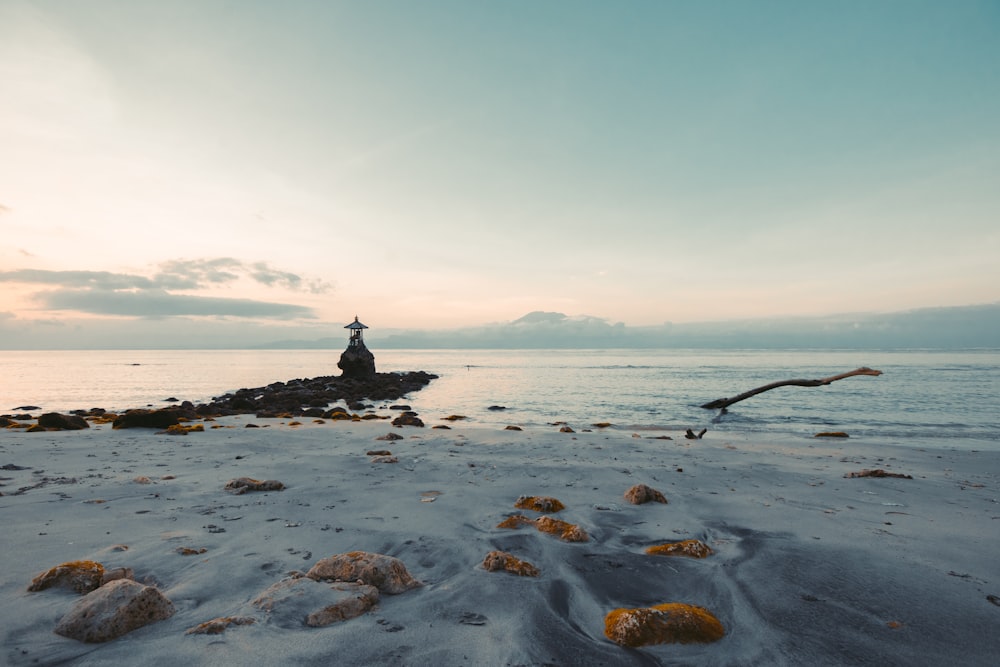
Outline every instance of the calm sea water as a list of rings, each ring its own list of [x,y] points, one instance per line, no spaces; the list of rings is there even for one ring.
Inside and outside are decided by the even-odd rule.
[[[379,371],[425,370],[441,377],[405,400],[429,422],[453,413],[467,415],[471,422],[488,425],[544,425],[561,419],[578,429],[603,420],[628,429],[701,429],[809,436],[818,431],[839,430],[877,442],[928,447],[958,447],[966,449],[1000,449],[1000,351],[834,351],[672,350],[374,350]],[[102,351],[0,351],[0,413],[16,412],[17,406],[34,405],[51,412],[96,407],[112,410],[163,404],[169,396],[197,403],[242,387],[255,387],[290,379],[340,374],[336,366],[339,350]],[[821,388],[787,387],[769,391],[732,406],[724,417],[697,405],[782,379],[824,377],[866,365],[884,371],[881,377],[851,377]],[[508,407],[502,413],[486,409],[494,404]]]

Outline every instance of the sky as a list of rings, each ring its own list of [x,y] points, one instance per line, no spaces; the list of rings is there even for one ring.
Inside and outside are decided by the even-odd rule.
[[[356,314],[373,329],[444,329],[511,321],[538,310],[638,326],[1000,303],[1000,4],[994,1],[707,2],[562,0],[454,1],[63,0],[0,1],[0,347],[79,344],[106,339],[215,341],[338,336]]]

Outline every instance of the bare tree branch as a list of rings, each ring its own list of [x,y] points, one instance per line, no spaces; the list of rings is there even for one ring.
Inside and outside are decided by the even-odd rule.
[[[798,386],[811,387],[827,385],[835,381],[849,377],[861,375],[876,376],[882,375],[882,371],[862,367],[854,370],[825,378],[809,380],[805,379],[792,379],[771,383],[740,394],[730,398],[721,398],[699,406],[706,409],[724,409],[735,403],[772,389],[784,386]]]

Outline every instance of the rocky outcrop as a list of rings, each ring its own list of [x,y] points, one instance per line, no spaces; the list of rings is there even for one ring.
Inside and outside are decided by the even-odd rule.
[[[354,379],[367,380],[374,378],[377,374],[375,364],[374,356],[362,342],[353,342],[350,346],[343,352],[337,365],[343,372],[342,377]]]
[[[174,614],[174,605],[154,587],[143,585],[128,579],[119,579],[100,587],[77,601],[72,608],[59,622],[55,629],[56,634],[88,643],[109,641],[151,623],[168,618]]]
[[[353,551],[345,553],[332,555],[317,562],[305,576],[314,580],[357,581],[374,586],[382,593],[397,594],[422,586],[420,582],[413,578],[400,559],[386,555],[360,551]]]
[[[553,513],[561,511],[566,507],[557,499],[552,497],[542,496],[528,496],[522,495],[515,502],[515,508],[535,511],[541,513]]]

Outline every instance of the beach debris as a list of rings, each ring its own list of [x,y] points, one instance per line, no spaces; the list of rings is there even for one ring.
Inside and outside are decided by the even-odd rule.
[[[992,604],[1000,607],[1000,596],[995,595],[991,594],[987,594],[986,599]]]
[[[662,493],[644,484],[636,484],[628,489],[624,494],[624,497],[629,503],[637,505],[649,502],[657,502],[665,504],[669,502]]]
[[[861,478],[865,477],[884,478],[890,478],[913,479],[912,475],[889,472],[880,468],[878,469],[864,469],[860,471],[847,473],[843,476],[846,478]]]
[[[692,539],[652,546],[645,548],[645,553],[650,555],[679,556],[694,558],[704,558],[714,553],[710,547],[699,540]]]
[[[507,552],[495,550],[488,553],[485,557],[483,563],[483,567],[488,571],[494,572],[499,571],[506,571],[521,576],[537,577],[540,573],[539,569],[530,563],[519,559]]]
[[[383,441],[392,441],[404,439],[402,438],[404,437],[394,432],[390,432],[385,435],[377,437],[376,440]]]
[[[276,480],[258,480],[247,477],[241,477],[228,481],[223,489],[229,492],[238,495],[253,491],[280,491],[285,489],[285,485],[281,482]]]
[[[314,580],[357,581],[376,587],[380,592],[390,594],[399,594],[423,585],[410,574],[401,560],[387,555],[361,551],[353,551],[345,553],[336,554],[320,560],[306,573],[306,577]]]
[[[561,511],[566,507],[557,499],[552,497],[542,496],[532,496],[520,495],[515,502],[514,507],[520,509],[530,510],[542,513],[553,513]]]
[[[397,427],[408,426],[423,427],[424,425],[423,421],[419,418],[415,412],[411,411],[405,411],[391,421],[392,425]]]
[[[814,438],[848,438],[849,436],[846,432],[838,431],[834,431],[830,432],[821,432],[814,434]]]
[[[55,629],[56,634],[88,643],[104,642],[114,639],[153,622],[168,618],[174,614],[174,605],[154,587],[144,585],[128,579],[120,579],[111,582],[89,593],[75,603],[69,612],[60,620]]]
[[[27,590],[32,593],[54,587],[67,588],[77,593],[84,594],[91,592],[101,586],[106,568],[101,563],[90,560],[80,560],[62,563],[34,577]]]
[[[702,439],[707,431],[704,427],[700,432],[696,433],[690,428],[685,431],[685,439]]]
[[[90,428],[89,424],[83,417],[75,415],[67,415],[54,412],[41,414],[38,419],[38,425],[46,429],[59,430],[81,430]]]
[[[622,646],[635,647],[667,643],[710,643],[721,639],[725,634],[725,630],[720,621],[708,610],[698,606],[681,603],[667,603],[646,608],[616,609],[608,613],[605,618],[605,636]]]
[[[805,379],[793,379],[775,382],[748,391],[729,398],[722,398],[711,401],[700,406],[705,409],[718,409],[725,410],[728,406],[769,390],[784,386],[796,386],[811,387],[828,385],[835,381],[859,375],[874,376],[880,376],[883,372],[866,367],[862,367],[851,371],[820,379],[809,380]]]
[[[268,612],[269,619],[282,627],[299,627],[303,624],[310,627],[323,627],[359,616],[373,607],[381,597],[376,586],[355,582],[344,582],[324,583],[308,577],[296,577],[276,582],[251,602],[252,607]]]
[[[509,425],[505,427],[505,430],[512,431],[523,431],[522,427],[515,425]]]
[[[221,634],[229,627],[233,625],[237,626],[254,624],[257,620],[253,617],[241,616],[228,616],[215,618],[188,629],[184,634],[201,634],[214,635]]]
[[[138,476],[133,479],[133,483],[146,485],[148,484],[152,484],[153,480],[147,476]]]

